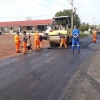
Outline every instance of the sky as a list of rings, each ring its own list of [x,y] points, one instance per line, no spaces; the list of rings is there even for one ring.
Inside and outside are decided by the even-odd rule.
[[[71,9],[71,6],[70,1],[72,0],[0,0],[0,22],[11,21],[19,21],[29,19],[37,20],[42,19],[52,19],[56,13],[56,12],[63,11],[65,9]],[[76,9],[76,12],[81,20],[81,22],[89,23],[91,25],[99,25],[100,23],[100,15],[99,10],[100,0],[73,0],[74,2],[73,1],[73,5]]]

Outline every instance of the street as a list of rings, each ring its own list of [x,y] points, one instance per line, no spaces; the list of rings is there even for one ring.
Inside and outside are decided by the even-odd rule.
[[[81,47],[81,52],[77,53],[76,47],[74,53],[71,53],[71,46],[67,49],[62,48],[62,49],[55,48],[51,49],[43,49],[42,51],[38,52],[34,52],[34,51],[26,55],[21,55],[2,60],[0,62],[0,100],[100,100],[100,49],[100,38],[97,39],[97,43],[93,43],[92,41],[92,37],[88,37],[86,38],[82,38],[80,43]]]

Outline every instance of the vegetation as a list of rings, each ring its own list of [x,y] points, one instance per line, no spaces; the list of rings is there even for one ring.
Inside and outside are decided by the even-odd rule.
[[[80,36],[83,37],[87,36],[89,35],[84,33],[82,32],[81,31]]]
[[[93,29],[94,31],[94,25],[88,25],[90,24],[83,22],[82,24],[78,15],[78,13],[77,15],[74,11],[73,16],[74,14],[73,19],[73,25],[76,25],[79,29],[81,32],[81,36],[87,36],[89,34],[85,34],[82,32],[90,30],[89,31],[89,33],[93,34],[92,33]],[[69,9],[61,11],[60,11],[55,14],[55,17],[62,16],[67,16],[71,17],[71,10]],[[58,24],[61,24],[66,25],[66,23],[69,23],[65,21],[62,22],[58,22]],[[69,26],[71,27],[71,25],[67,25]],[[96,25],[95,27],[97,27]],[[71,23],[71,20],[70,21]]]
[[[88,30],[90,26],[87,22],[87,24],[85,23],[81,23],[80,28],[79,26],[80,31],[85,32],[83,31],[88,31]]]

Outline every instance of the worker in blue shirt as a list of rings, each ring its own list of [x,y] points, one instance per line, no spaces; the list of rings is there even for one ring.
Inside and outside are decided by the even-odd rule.
[[[76,43],[77,44],[77,48],[78,52],[80,52],[80,48],[79,39],[80,32],[75,25],[74,28],[72,31],[72,51],[74,54],[74,44]]]

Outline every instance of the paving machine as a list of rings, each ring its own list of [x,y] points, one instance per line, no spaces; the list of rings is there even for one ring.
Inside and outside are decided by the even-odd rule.
[[[50,25],[51,29],[48,34],[49,38],[49,42],[51,47],[59,46],[60,44],[61,39],[59,35],[59,34],[63,34],[64,35],[66,39],[66,43],[67,45],[71,42],[72,34],[70,27],[71,27],[71,18],[68,16],[61,16],[57,17],[54,17],[53,20],[52,24]]]

